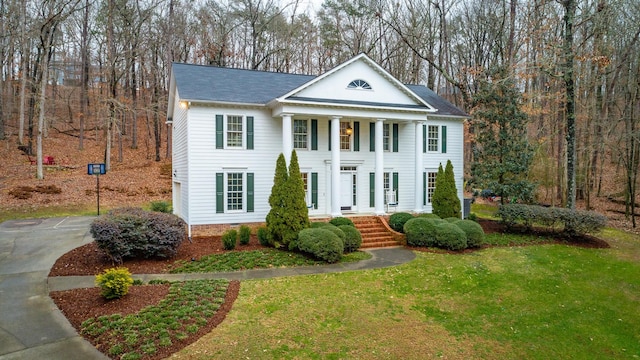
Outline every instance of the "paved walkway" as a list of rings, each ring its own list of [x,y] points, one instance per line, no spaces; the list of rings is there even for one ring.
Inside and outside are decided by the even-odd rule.
[[[74,248],[88,243],[93,240],[88,230],[93,217],[69,217],[45,219],[13,220],[0,223],[0,359],[58,359],[62,360],[89,359],[108,359],[88,342],[79,336],[48,295],[49,291],[94,286],[94,276],[47,277],[50,269],[59,257]],[[366,250],[374,256],[368,260],[352,263],[277,269],[262,269],[220,273],[194,274],[159,274],[137,275],[133,277],[147,281],[153,279],[165,279],[177,281],[210,278],[224,278],[232,280],[241,280],[350,271],[380,268],[398,265],[412,260],[416,255],[402,247]]]

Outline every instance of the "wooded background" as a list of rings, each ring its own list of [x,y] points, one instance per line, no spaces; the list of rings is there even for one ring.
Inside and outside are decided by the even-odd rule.
[[[482,82],[508,79],[519,92],[518,106],[526,115],[527,140],[533,149],[533,160],[526,178],[538,184],[537,200],[545,204],[575,206],[576,197],[589,208],[593,196],[608,196],[624,199],[632,214],[640,159],[640,4],[637,0],[370,0],[324,1],[317,11],[305,1],[265,0],[0,0],[0,139],[15,137],[25,153],[38,154],[38,177],[42,177],[42,146],[51,132],[68,135],[81,150],[89,140],[105,143],[105,162],[124,161],[122,147],[138,148],[140,133],[145,134],[155,143],[155,160],[170,157],[170,147],[160,145],[170,140],[166,125],[167,91],[171,62],[181,62],[292,73],[320,74],[360,53],[365,53],[402,82],[425,85],[466,111],[474,115]],[[472,118],[468,123],[467,165],[473,162],[477,128]],[[613,193],[602,194],[602,182],[609,179],[615,183]],[[115,143],[118,154],[110,154]]]

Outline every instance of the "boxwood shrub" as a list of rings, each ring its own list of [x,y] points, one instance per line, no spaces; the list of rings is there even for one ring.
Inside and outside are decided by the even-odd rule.
[[[445,218],[444,220],[450,223],[454,223],[461,220],[460,218],[454,217],[447,217],[449,218]]]
[[[485,235],[484,231],[481,226],[477,222],[470,220],[460,220],[454,223],[454,224],[462,230],[464,231],[467,237],[467,247],[477,247],[481,246],[484,242]]]
[[[127,258],[168,258],[176,255],[179,246],[186,236],[186,227],[184,221],[174,215],[158,212],[150,212],[137,208],[118,208],[110,211],[94,220],[90,227],[90,232],[99,248],[114,262],[120,264]]]
[[[412,246],[417,246],[432,247],[436,245],[435,231],[436,223],[435,219],[429,219],[421,217],[416,217],[418,218],[409,219],[405,224],[403,229],[407,240],[407,245]]]
[[[354,227],[356,227],[355,226],[352,220],[348,218],[344,217],[336,217],[332,219],[328,222],[331,224],[338,227],[342,225],[348,225]]]
[[[299,250],[329,263],[334,263],[338,261],[342,258],[344,250],[343,242],[341,240],[337,235],[326,227],[321,227],[319,228],[309,228],[301,230],[298,234],[297,245]]]
[[[461,250],[467,248],[467,237],[464,231],[455,224],[446,222],[438,224],[435,228],[436,243],[438,247],[447,249],[452,250]]]
[[[343,232],[345,236],[344,243],[344,253],[348,253],[353,252],[359,249],[362,243],[362,237],[360,231],[356,228],[352,226],[346,225],[341,225],[337,227]]]
[[[246,225],[241,225],[239,229],[239,238],[240,244],[245,245],[249,244],[250,241],[251,231],[250,227]]]
[[[257,230],[257,236],[259,241],[262,246],[271,246],[271,244],[269,240],[269,234],[267,229],[266,226],[260,226]]]
[[[441,219],[438,215],[431,213],[421,213],[423,214],[419,214],[418,217],[432,219]]]
[[[230,229],[225,232],[222,236],[221,241],[222,239],[223,248],[226,250],[231,250],[235,249],[237,243],[238,233],[235,229]]]
[[[412,214],[404,212],[399,212],[391,215],[389,219],[389,226],[394,230],[398,232],[404,232],[404,226],[406,222],[414,217]]]

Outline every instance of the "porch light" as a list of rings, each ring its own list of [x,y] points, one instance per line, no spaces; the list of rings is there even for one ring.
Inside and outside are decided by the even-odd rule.
[[[186,101],[181,101],[180,103],[180,107],[183,109],[187,109],[188,107],[188,102]]]
[[[346,135],[351,136],[353,134],[353,130],[351,126],[348,126],[345,131],[346,131]]]

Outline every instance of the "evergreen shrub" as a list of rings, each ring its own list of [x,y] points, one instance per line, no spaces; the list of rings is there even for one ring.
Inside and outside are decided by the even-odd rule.
[[[467,247],[477,247],[481,246],[484,242],[485,234],[483,229],[478,223],[471,220],[460,220],[454,223],[454,224],[462,230],[464,231],[467,237]]]
[[[338,227],[342,225],[348,225],[354,227],[355,227],[353,221],[348,218],[344,217],[337,217],[332,219],[328,222],[331,224]]]
[[[262,226],[257,229],[257,236],[259,241],[261,245],[266,246],[271,246],[271,244],[269,238],[269,234],[267,228],[264,226]]]
[[[250,241],[251,231],[250,227],[246,225],[241,225],[239,229],[239,236],[240,244],[245,245],[249,244]]]
[[[449,218],[445,218],[444,220],[450,223],[454,223],[461,220],[460,218],[454,217],[447,217]]]
[[[404,232],[404,226],[406,222],[414,217],[412,214],[404,212],[399,212],[391,215],[389,219],[389,226],[395,231],[400,232]]]
[[[535,205],[515,204],[506,204],[500,206],[496,214],[507,227],[511,228],[517,224],[522,225],[529,229],[535,224],[538,224],[549,227],[561,226],[563,233],[569,236],[578,235],[597,232],[606,226],[606,217],[593,211],[575,210],[565,208],[549,207],[544,207]]]
[[[233,229],[226,231],[222,236],[222,240],[223,248],[226,250],[231,250],[235,249],[237,243],[238,233],[235,229]]]
[[[337,227],[343,232],[345,236],[344,243],[344,253],[348,253],[353,252],[359,249],[362,243],[362,236],[359,230],[353,226],[347,225],[341,225]]]
[[[455,224],[445,222],[440,224],[435,227],[435,231],[436,243],[437,247],[456,251],[457,250],[461,250],[467,248],[467,238],[465,232]]]
[[[184,221],[172,214],[145,211],[139,208],[122,208],[112,210],[94,220],[90,227],[90,232],[99,248],[114,262],[121,264],[124,259],[131,258],[168,258],[176,255],[179,246],[186,236],[186,227]]]
[[[344,250],[343,243],[337,235],[333,232],[324,227],[320,228],[311,228],[303,229],[298,235],[297,244],[299,250],[329,263],[334,263],[338,261],[342,258]]]
[[[437,215],[433,213],[423,213],[418,215],[418,217],[422,218],[433,219],[441,219],[440,216]]]
[[[151,211],[156,212],[169,213],[173,212],[169,203],[165,201],[152,201],[150,207]]]
[[[403,229],[407,240],[407,245],[419,247],[432,247],[436,245],[435,230],[437,220],[418,217],[417,218],[409,219],[405,224]]]
[[[101,288],[101,294],[104,298],[109,300],[124,297],[128,292],[130,287],[134,282],[131,274],[127,268],[120,267],[118,268],[114,268],[106,269],[103,273],[96,275],[95,282],[97,286]]]

